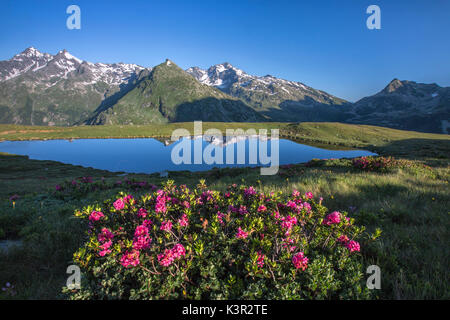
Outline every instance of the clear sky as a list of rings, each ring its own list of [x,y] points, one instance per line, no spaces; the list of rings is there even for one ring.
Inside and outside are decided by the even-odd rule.
[[[333,1],[319,0],[298,1],[232,0],[178,0],[144,0],[100,1],[64,0],[44,1],[0,0],[0,60],[9,59],[29,46],[54,54],[63,48],[83,60],[94,62],[119,62],[134,63],[144,66],[154,66],[169,58],[185,69],[192,66],[206,67],[227,61],[248,73],[261,76],[269,74],[282,78],[301,82],[351,101],[376,93],[394,78],[450,86],[450,1],[446,0],[337,0]],[[369,30],[366,26],[366,9],[371,3],[381,7],[381,30]],[[81,30],[70,30],[66,28],[67,8],[72,3],[81,8]]]

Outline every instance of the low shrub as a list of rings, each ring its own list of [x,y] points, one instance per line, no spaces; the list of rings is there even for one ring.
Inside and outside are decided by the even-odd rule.
[[[395,165],[394,161],[395,161],[393,158],[389,157],[372,157],[368,156],[370,157],[362,157],[353,159],[352,162],[353,167],[366,171],[387,171],[387,170]]]
[[[395,169],[403,169],[416,175],[422,174],[428,176],[432,178],[436,178],[436,174],[433,169],[429,166],[417,161],[413,161],[405,159],[396,159],[392,157],[386,157],[378,156],[376,157],[371,156],[367,157],[363,157],[357,158],[352,159],[352,167],[365,171],[380,172],[386,172]]]
[[[63,292],[73,299],[353,299],[370,297],[365,285],[359,240],[364,232],[364,227],[356,226],[353,218],[348,218],[345,212],[334,212],[327,214],[327,210],[322,204],[322,199],[316,199],[310,192],[303,195],[296,191],[291,194],[275,193],[266,194],[257,192],[253,187],[231,185],[223,192],[209,190],[202,181],[194,191],[183,185],[176,187],[172,181],[168,181],[163,188],[136,198],[129,194],[121,193],[115,198],[76,211],[75,215],[89,223],[85,244],[74,253],[74,262],[82,269],[81,289],[63,288]]]

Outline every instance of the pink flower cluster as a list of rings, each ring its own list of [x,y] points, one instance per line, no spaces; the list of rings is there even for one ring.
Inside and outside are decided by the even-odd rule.
[[[224,224],[223,219],[225,216],[222,212],[218,211],[217,214],[217,218],[220,224]]]
[[[309,199],[313,199],[314,197],[314,195],[310,192],[306,192],[305,195],[306,198]]]
[[[99,255],[103,257],[104,256],[112,252],[110,248],[112,245],[112,239],[114,238],[114,234],[108,229],[106,228],[102,228],[101,232],[98,236],[98,241],[102,244],[98,247],[100,247]]]
[[[292,261],[292,262],[297,270],[298,269],[305,270],[307,267],[308,262],[308,258],[305,256],[303,252],[299,252],[293,256]]]
[[[170,197],[166,196],[165,192],[163,190],[159,190],[157,191],[158,195],[156,199],[155,210],[158,213],[165,213],[167,212],[166,201],[170,201]]]
[[[360,250],[360,245],[357,241],[351,240],[345,235],[342,235],[336,240],[344,246],[351,252],[359,252]]]
[[[133,244],[133,248],[137,250],[147,249],[149,247],[152,240],[149,236],[149,232],[148,225],[149,220],[146,220],[147,224],[139,225],[135,230]]]
[[[107,228],[102,228],[101,232],[98,236],[98,240],[99,242],[103,242],[107,240],[110,240],[114,238],[114,234]]]
[[[256,194],[257,193],[255,189],[251,186],[250,187],[245,189],[244,192],[244,196],[248,197]]]
[[[281,226],[286,232],[287,233],[289,233],[291,230],[293,226],[297,224],[297,218],[295,217],[288,216],[286,217],[282,217],[281,220],[282,221]]]
[[[206,190],[208,191],[205,191],[201,194],[199,203],[202,204],[204,204],[208,202],[212,202],[214,200],[213,193],[211,190]]]
[[[144,208],[140,208],[138,211],[138,216],[144,218],[148,215],[148,213],[146,209]]]
[[[297,247],[292,244],[294,244],[294,240],[292,238],[288,237],[282,239],[282,244],[284,248],[290,252],[294,251]]]
[[[158,261],[162,266],[166,267],[172,264],[175,260],[179,259],[184,256],[185,256],[185,249],[183,245],[179,243],[177,245],[176,243],[172,249],[167,249],[161,254],[157,255]]]
[[[357,242],[353,240],[351,240],[344,245],[349,249],[350,252],[355,252],[353,251],[359,252],[360,250],[360,244]]]
[[[311,205],[307,202],[302,202],[302,199],[300,198],[296,198],[294,201],[290,200],[286,203],[286,207],[287,207],[293,210],[297,213],[301,213],[299,212],[303,209],[305,209],[307,213],[310,213],[311,211]]]
[[[260,205],[257,210],[257,212],[265,212],[267,209],[268,208],[264,205]]]
[[[325,225],[339,224],[341,220],[341,213],[336,211],[333,212],[327,215],[325,219],[323,220],[322,224]]]
[[[238,231],[236,235],[236,238],[241,239],[246,239],[248,236],[248,232],[243,231],[240,227],[238,227]]]
[[[117,199],[113,204],[114,208],[117,210],[121,210],[125,207],[125,203],[123,199],[121,198]]]
[[[169,219],[168,221],[164,221],[161,223],[160,230],[166,231],[169,232],[171,231],[173,225],[171,221]]]
[[[90,214],[89,219],[91,222],[98,221],[105,216],[104,215],[102,212],[98,211],[94,211]]]
[[[140,252],[137,250],[133,250],[129,252],[127,251],[121,258],[121,264],[126,268],[128,268],[134,266],[134,267],[140,264],[139,255],[140,257]]]
[[[264,263],[265,255],[261,253],[261,252],[260,250],[257,254],[257,263],[258,267],[262,268],[264,265]]]
[[[178,221],[179,225],[182,227],[187,227],[189,225],[189,221],[187,215],[185,214],[183,214],[181,218]]]

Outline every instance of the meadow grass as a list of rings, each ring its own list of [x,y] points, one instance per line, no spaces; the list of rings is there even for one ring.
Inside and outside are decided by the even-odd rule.
[[[290,193],[294,189],[304,192],[311,191],[318,197],[324,197],[323,204],[331,210],[346,211],[371,232],[378,228],[383,230],[379,241],[361,248],[366,265],[377,264],[381,267],[382,287],[376,294],[381,299],[450,299],[448,266],[450,255],[448,250],[450,223],[450,194],[448,184],[450,177],[449,159],[450,139],[444,135],[430,135],[373,127],[320,123],[296,125],[283,124],[282,134],[298,141],[352,147],[369,147],[381,154],[411,159],[412,167],[398,168],[385,172],[366,172],[355,169],[348,159],[321,161],[313,165],[297,164],[287,169],[282,167],[276,176],[261,176],[258,168],[216,169],[204,172],[169,172],[169,177],[163,178],[158,175],[128,175],[128,180],[133,178],[159,185],[169,178],[193,188],[200,179],[205,179],[210,189],[223,190],[232,183],[252,185],[266,192],[281,190]],[[115,195],[124,188],[114,187],[68,198],[61,200],[53,195],[55,184],[88,175],[98,180],[103,176],[108,183],[125,179],[121,174],[49,161],[30,160],[26,157],[0,153],[0,239],[21,240],[24,245],[0,253],[0,288],[10,281],[16,288],[0,293],[0,299],[49,299],[60,298],[61,287],[66,283],[66,267],[71,264],[72,254],[82,243],[85,226],[73,217],[73,210]],[[113,128],[93,127],[61,128],[47,128],[51,133],[32,127],[0,126],[0,136],[6,140],[33,138],[68,138],[106,137],[114,132]],[[9,198],[14,193],[21,197],[15,201],[15,209]],[[130,135],[140,128],[124,128]],[[161,134],[171,131],[172,127],[159,130]],[[418,164],[430,164],[430,168]]]

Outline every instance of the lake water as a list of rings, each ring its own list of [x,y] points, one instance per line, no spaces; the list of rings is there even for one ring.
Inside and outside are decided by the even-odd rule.
[[[161,141],[152,138],[130,139],[76,139],[72,141],[65,140],[5,141],[0,143],[0,151],[20,155],[27,155],[30,159],[43,160],[52,160],[74,165],[78,165],[117,172],[121,171],[129,173],[148,173],[183,170],[198,171],[207,170],[216,167],[238,167],[266,165],[268,162],[257,157],[256,163],[249,160],[249,151],[256,145],[258,150],[265,148],[266,144],[257,138],[251,137],[234,138],[224,143],[215,141],[211,138],[206,137],[200,138],[191,138],[187,137],[175,142],[169,140]],[[329,150],[297,143],[286,139],[279,139],[279,164],[303,163],[313,159],[348,158],[361,156],[376,155],[371,152],[363,150]],[[206,164],[203,157],[200,164],[194,164],[194,148],[201,146],[204,153],[206,148],[217,148],[210,154],[219,157],[223,151],[223,164]],[[191,163],[175,164],[172,160],[172,151],[175,147],[179,149],[183,146],[189,146],[191,153]],[[245,149],[245,163],[238,163],[238,153]],[[267,140],[268,158],[272,156],[271,152],[272,140]],[[230,159],[234,159],[233,164],[227,164],[227,153]],[[241,161],[244,153],[239,153]],[[186,150],[178,155],[183,155]]]

